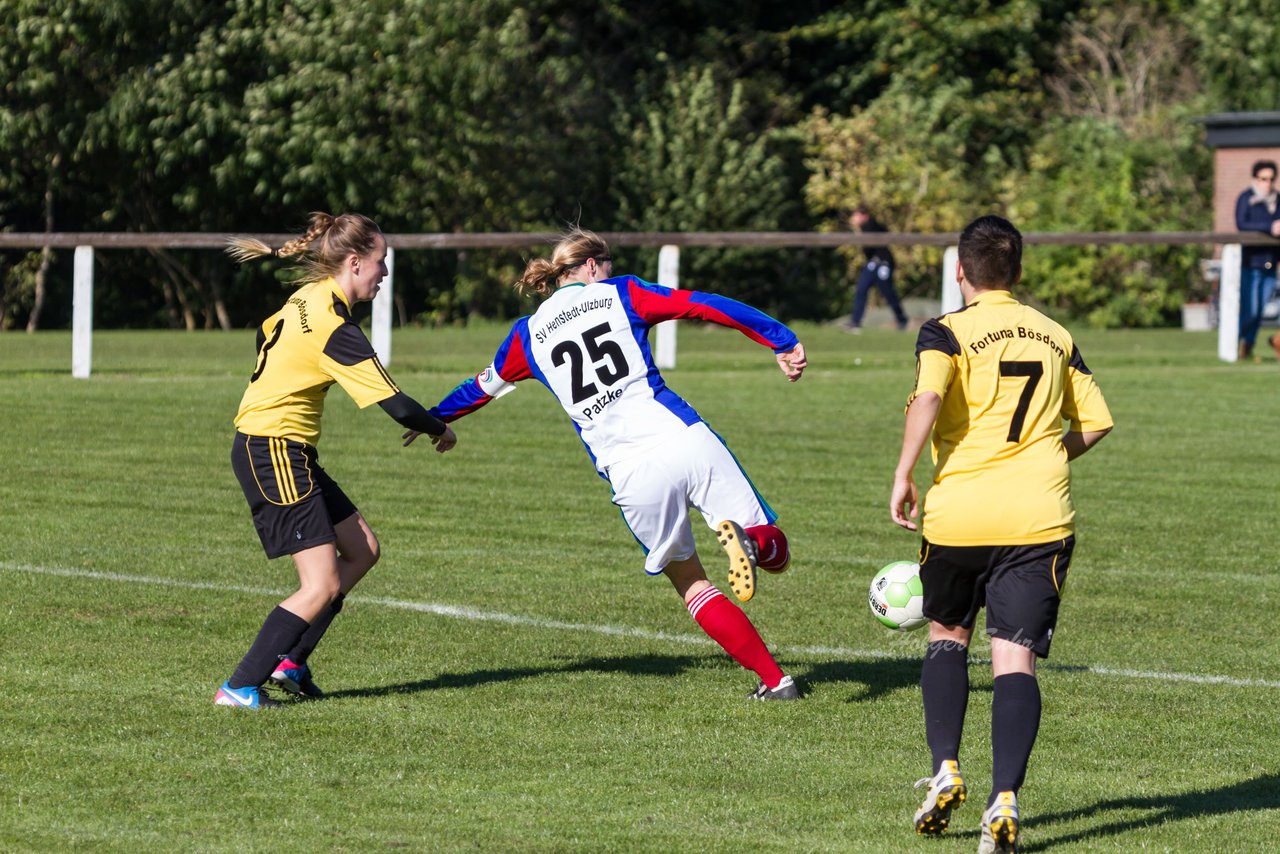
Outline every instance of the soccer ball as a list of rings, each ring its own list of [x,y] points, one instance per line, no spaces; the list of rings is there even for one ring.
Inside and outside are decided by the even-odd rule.
[[[874,616],[888,628],[899,631],[911,631],[929,622],[923,614],[923,593],[918,564],[907,561],[896,561],[882,568],[872,579],[868,596],[869,606]]]

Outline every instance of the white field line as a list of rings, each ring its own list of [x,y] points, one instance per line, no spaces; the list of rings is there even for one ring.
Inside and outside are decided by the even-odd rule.
[[[623,626],[567,622],[437,603],[419,602],[382,597],[352,595],[348,602],[431,614],[460,620],[490,622],[552,630],[571,631],[692,645],[715,646],[714,641],[703,635],[670,633]],[[238,593],[282,599],[293,591],[89,570],[37,566],[0,561],[0,571],[19,572],[38,575],[151,585],[229,593]],[[1041,669],[1168,682],[1246,687],[1280,688],[1280,681],[1207,674],[1195,674],[1082,665],[1053,664],[1042,661]],[[913,637],[910,648],[897,652],[881,650],[863,650],[834,646],[779,645],[774,649],[793,654],[856,659],[887,659],[918,658],[923,651]]]

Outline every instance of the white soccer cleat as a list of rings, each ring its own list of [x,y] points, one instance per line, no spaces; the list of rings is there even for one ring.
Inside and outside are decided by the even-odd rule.
[[[982,820],[979,854],[1017,854],[1018,850],[1017,839],[1020,826],[1020,818],[1015,793],[1011,791],[999,792],[996,799],[983,815]]]
[[[954,760],[944,760],[937,774],[931,778],[922,778],[915,783],[915,789],[928,785],[927,797],[914,815],[914,826],[919,835],[934,836],[944,833],[949,826],[950,814],[966,800],[967,790],[965,782],[958,770],[958,763]]]

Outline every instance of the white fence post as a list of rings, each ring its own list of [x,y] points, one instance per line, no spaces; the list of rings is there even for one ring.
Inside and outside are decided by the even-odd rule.
[[[1228,244],[1223,246],[1221,257],[1218,314],[1219,318],[1218,339],[1218,356],[1222,361],[1234,363],[1239,359],[1239,327],[1242,248],[1240,244]]]
[[[92,350],[92,306],[94,267],[94,250],[92,246],[81,245],[76,247],[74,253],[73,301],[72,328],[72,377],[77,378],[89,378],[91,372]]]
[[[941,304],[941,313],[944,314],[959,310],[965,306],[956,275],[956,271],[958,263],[958,247],[950,246],[944,250]]]
[[[676,342],[676,334],[677,320],[660,322],[656,327],[656,350],[655,357],[657,368],[674,368],[676,364],[677,347]],[[679,247],[674,245],[665,245],[660,248],[658,267],[658,284],[674,289],[679,288]]]
[[[392,352],[391,333],[394,304],[393,299],[394,250],[388,246],[386,258],[388,273],[381,283],[380,288],[372,303],[371,330],[371,343],[380,362],[385,366],[390,365]]]

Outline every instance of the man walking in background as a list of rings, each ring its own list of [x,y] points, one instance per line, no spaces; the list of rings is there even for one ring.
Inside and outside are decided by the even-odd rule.
[[[894,269],[894,258],[888,246],[868,246],[863,247],[866,259],[857,277],[852,311],[847,329],[855,334],[861,331],[870,289],[874,286],[878,288],[895,317],[899,332],[907,328],[908,320],[895,290],[893,282]],[[855,233],[886,233],[887,229],[873,217],[868,206],[859,204],[850,215],[850,224]]]

